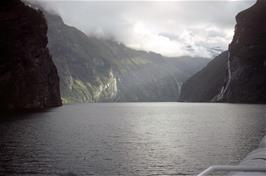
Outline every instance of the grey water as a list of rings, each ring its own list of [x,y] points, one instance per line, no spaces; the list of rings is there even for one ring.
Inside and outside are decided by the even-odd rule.
[[[177,103],[102,103],[98,104],[89,104],[67,105],[40,113],[26,114],[0,122],[0,175],[36,175],[40,176],[65,175],[82,175],[115,176],[120,175],[129,176],[172,175],[194,175],[211,165],[218,164],[237,164],[249,152],[256,147],[266,131],[266,111],[264,105],[203,104]]]

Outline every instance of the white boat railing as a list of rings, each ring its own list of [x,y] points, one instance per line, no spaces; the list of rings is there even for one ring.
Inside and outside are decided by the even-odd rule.
[[[231,172],[266,172],[266,165],[265,168],[252,167],[244,166],[238,166],[222,165],[213,165],[215,166],[211,166],[196,176],[206,176],[210,174],[210,173],[222,171]]]

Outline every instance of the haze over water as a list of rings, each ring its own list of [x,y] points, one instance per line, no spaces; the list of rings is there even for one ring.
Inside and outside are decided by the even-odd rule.
[[[0,123],[0,175],[72,175],[89,175],[110,176],[123,175],[127,176],[140,175],[194,175],[211,165],[218,164],[237,164],[248,152],[257,147],[259,141],[266,131],[266,116],[265,105],[242,105],[220,104],[158,103],[107,103],[105,104],[91,104],[69,105],[53,109],[47,112],[31,114],[17,120],[4,121]]]

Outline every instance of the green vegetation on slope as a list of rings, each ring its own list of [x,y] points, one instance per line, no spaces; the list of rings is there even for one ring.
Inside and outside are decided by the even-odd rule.
[[[83,102],[121,101],[176,101],[179,95],[179,90],[182,82],[205,65],[208,60],[203,58],[179,57],[181,58],[168,58],[155,53],[136,50],[129,48],[124,45],[112,40],[89,37],[77,29],[73,27],[65,25],[59,16],[46,13],[46,17],[48,22],[48,31],[49,45],[48,45],[59,73],[62,99],[64,103]]]

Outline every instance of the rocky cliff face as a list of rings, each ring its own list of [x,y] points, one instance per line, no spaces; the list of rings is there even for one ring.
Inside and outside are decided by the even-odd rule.
[[[184,83],[182,87],[181,95],[179,101],[185,101],[200,102],[217,101],[237,103],[266,103],[266,0],[258,0],[254,6],[238,14],[236,18],[237,23],[233,40],[229,47],[228,57],[223,54],[214,59],[208,66]]]
[[[62,98],[64,103],[91,102],[112,101],[116,98],[117,92],[117,81],[110,63],[105,59],[109,55],[103,55],[107,52],[104,43],[99,43],[97,39],[94,38],[90,39],[85,34],[73,27],[66,25],[63,21],[60,16],[44,12],[48,23],[48,46],[53,57],[55,63],[57,67],[60,79],[60,86]]]
[[[187,80],[182,86],[180,97],[179,96],[179,101],[186,102],[209,102],[215,98],[220,92],[220,91],[223,86],[226,74],[227,66],[228,53],[227,51],[222,53],[218,56],[213,59],[207,66]]]
[[[1,109],[8,110],[26,110],[43,109],[49,107],[57,106],[61,105],[61,102],[59,88],[59,80],[56,68],[52,61],[48,48],[46,47],[47,43],[47,27],[45,19],[42,13],[27,6],[18,0],[9,0],[7,1],[1,2],[0,11],[0,21],[1,25],[0,32],[0,87]]]
[[[243,103],[266,103],[266,0],[258,0],[255,5],[248,9],[238,14],[236,18],[237,23],[233,40],[229,47],[229,51],[230,55],[228,62],[228,70],[227,79],[219,98],[220,101],[228,102]]]

